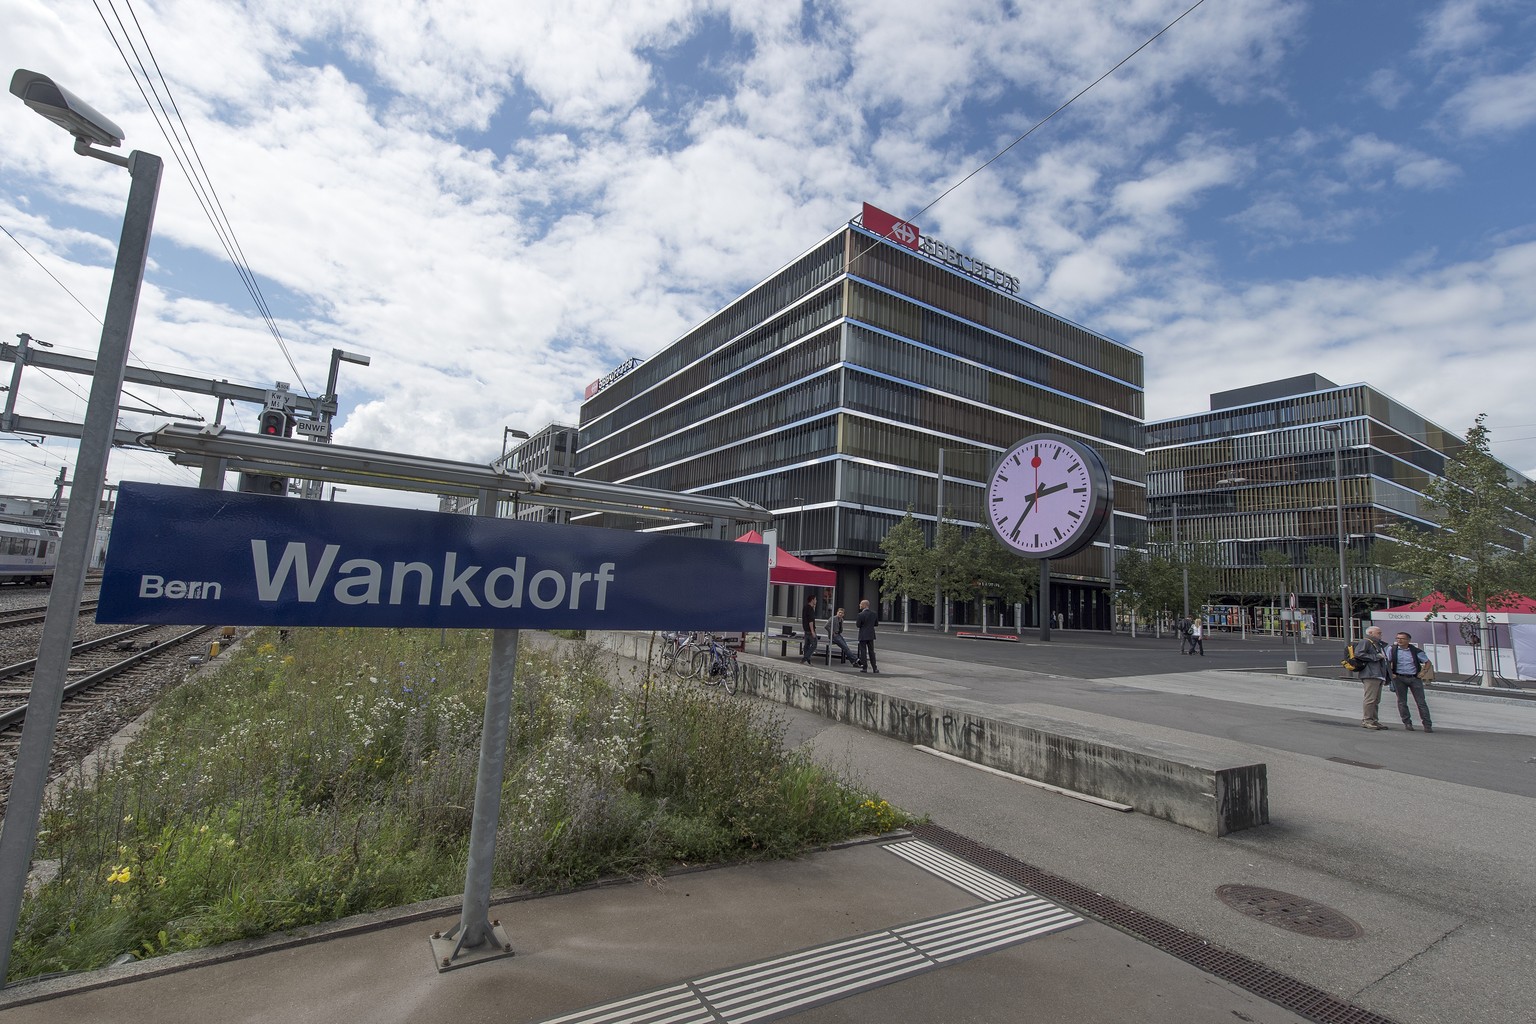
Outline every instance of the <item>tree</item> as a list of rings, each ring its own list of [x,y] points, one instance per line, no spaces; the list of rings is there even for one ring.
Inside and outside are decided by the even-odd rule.
[[[1028,561],[999,542],[989,528],[972,529],[961,550],[964,573],[971,576],[970,594],[982,607],[982,627],[986,630],[985,600],[990,597],[999,597],[1006,604],[1021,603],[1038,590],[1038,574]]]
[[[893,599],[898,596],[903,597],[903,630],[907,630],[909,622],[910,595],[915,592],[926,593],[934,578],[932,553],[928,547],[921,527],[909,506],[906,515],[881,539],[880,548],[885,554],[885,562],[869,574],[880,585],[882,598]]]
[[[1385,561],[1423,598],[1435,593],[1464,600],[1479,611],[1483,633],[1482,685],[1492,687],[1494,674],[1492,637],[1488,625],[1488,611],[1509,606],[1519,594],[1536,592],[1536,547],[1531,540],[1536,531],[1536,487],[1516,475],[1491,455],[1484,413],[1479,415],[1466,435],[1465,444],[1447,456],[1443,475],[1423,488],[1424,499],[1439,529],[1405,530],[1392,535]]]
[[[1178,569],[1167,558],[1132,548],[1120,555],[1116,565],[1119,600],[1133,611],[1133,636],[1136,618],[1157,618],[1159,613],[1182,601],[1182,583]]]

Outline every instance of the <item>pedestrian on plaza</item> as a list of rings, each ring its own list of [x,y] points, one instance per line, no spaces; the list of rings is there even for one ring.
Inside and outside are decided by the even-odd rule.
[[[858,650],[858,660],[861,672],[871,672],[879,674],[875,652],[876,628],[879,618],[866,598],[860,602],[856,619]]]
[[[809,664],[817,649],[817,630],[816,621],[817,601],[813,595],[808,597],[807,602],[802,611],[803,644],[801,663]]]
[[[1204,656],[1203,639],[1203,624],[1198,617],[1190,622],[1188,638],[1189,649],[1188,654],[1194,655],[1198,646],[1200,656]]]
[[[1391,676],[1391,687],[1397,698],[1398,710],[1405,729],[1410,731],[1414,729],[1408,704],[1408,696],[1411,691],[1418,710],[1421,725],[1426,733],[1432,733],[1433,729],[1425,695],[1424,684],[1419,675],[1422,666],[1429,660],[1423,649],[1412,643],[1409,634],[1400,631],[1388,653]]]
[[[1190,641],[1191,625],[1191,619],[1186,615],[1177,620],[1175,627],[1180,639],[1180,654],[1189,654],[1193,647]]]
[[[858,660],[854,654],[849,648],[843,635],[845,616],[844,608],[838,607],[828,622],[828,637],[831,644],[837,647],[846,663],[853,663],[857,666]]]
[[[1388,728],[1377,720],[1382,687],[1389,679],[1390,670],[1387,659],[1387,648],[1382,639],[1382,632],[1380,626],[1372,626],[1366,630],[1365,636],[1355,647],[1355,656],[1366,664],[1359,674],[1364,687],[1362,727],[1373,730],[1384,730]]]

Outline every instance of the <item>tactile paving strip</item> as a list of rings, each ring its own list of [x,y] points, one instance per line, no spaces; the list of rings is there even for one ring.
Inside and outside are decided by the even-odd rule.
[[[543,1024],[757,1024],[985,954],[1082,923],[1083,918],[921,841],[887,845],[886,849],[972,893],[979,888],[988,902],[927,920],[816,947],[547,1020]]]

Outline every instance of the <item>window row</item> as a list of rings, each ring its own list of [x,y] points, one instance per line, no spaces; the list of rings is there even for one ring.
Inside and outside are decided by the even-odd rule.
[[[1067,396],[1006,375],[996,368],[947,357],[939,353],[851,323],[847,330],[846,358],[850,364],[911,382],[915,386],[943,392],[1058,425],[1063,429],[1109,439],[1131,447],[1141,447],[1142,428],[1138,419],[1113,413],[1090,403],[1096,400],[1093,395]]]
[[[977,405],[901,383],[874,377],[850,367],[846,372],[843,403],[846,409],[913,425],[889,428],[893,451],[872,458],[936,472],[941,437],[963,437],[998,454],[1025,436],[1059,429],[1051,421]],[[1139,452],[1096,442],[1102,438],[1090,435],[1088,439],[1094,445],[1114,476],[1136,481],[1145,479],[1145,458]],[[849,448],[846,439],[843,450],[850,454],[864,454]]]
[[[1216,411],[1147,424],[1147,444],[1149,448],[1186,444],[1197,441],[1230,439],[1233,435],[1243,435],[1289,428],[1298,424],[1336,421],[1359,415],[1362,411],[1362,388],[1354,387],[1288,398],[1258,405]],[[1324,447],[1332,448],[1331,436]],[[1353,443],[1364,443],[1358,437]]]
[[[906,337],[1012,376],[1031,381],[1054,390],[1081,397],[1140,421],[1144,413],[1144,395],[1139,383],[1129,383],[1015,339],[986,330],[910,300],[853,281],[849,289],[848,316],[895,335]]]
[[[627,457],[612,464],[626,470],[623,476],[599,476],[594,478],[670,490],[691,492],[709,489],[709,493],[736,494],[749,478],[758,477],[775,468],[829,456],[836,441],[835,417],[828,416],[799,426],[761,431],[743,442],[742,437],[717,439],[717,444],[711,451],[701,448],[696,437],[688,452],[673,457],[667,450],[656,453],[666,458],[647,458],[642,454]],[[677,442],[669,440],[658,445],[665,450]]]
[[[582,444],[586,446],[645,419],[651,415],[692,397],[744,368],[770,357],[831,324],[841,315],[842,302],[840,289],[828,289],[724,345],[670,378],[600,413],[592,402],[583,407]]]
[[[732,339],[756,326],[833,279],[844,270],[845,253],[844,233],[840,232],[768,280],[754,288],[595,396],[583,406],[582,421],[584,425],[723,346]]]
[[[779,392],[787,386],[825,372],[838,358],[841,328],[834,326],[800,343],[785,348],[748,369],[707,384],[655,414],[631,420],[601,440],[586,445],[581,453],[582,465],[595,468],[606,479],[611,479],[607,465],[614,457],[640,457],[655,460],[653,442],[662,441],[666,451],[698,451],[717,444],[719,439],[793,422],[830,409],[837,392],[825,375],[819,393],[826,404],[810,406],[805,399],[784,403]],[[759,413],[766,409],[777,409],[786,417],[777,424],[766,422]],[[628,405],[611,419],[629,415]]]
[[[851,241],[856,247],[849,258],[849,272],[955,315],[1111,375],[1140,389],[1144,383],[1144,362],[1141,353],[1053,315],[1033,305],[930,262],[914,253],[884,243],[870,246],[856,234]]]

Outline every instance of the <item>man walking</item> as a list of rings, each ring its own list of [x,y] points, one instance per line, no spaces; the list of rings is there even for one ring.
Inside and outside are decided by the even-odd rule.
[[[880,673],[876,662],[875,647],[877,614],[870,606],[868,599],[862,599],[855,621],[857,629],[858,657],[861,672],[873,671],[874,675]]]
[[[1424,684],[1419,675],[1420,668],[1428,659],[1423,650],[1412,643],[1408,633],[1398,632],[1388,654],[1391,676],[1391,687],[1397,698],[1398,710],[1405,729],[1410,731],[1414,729],[1408,704],[1408,696],[1411,691],[1418,710],[1421,725],[1426,733],[1434,732],[1426,701]]]
[[[1386,646],[1382,640],[1382,632],[1380,626],[1372,626],[1366,630],[1365,635],[1355,649],[1356,656],[1366,663],[1360,674],[1364,689],[1362,728],[1376,730],[1384,730],[1389,728],[1378,721],[1378,711],[1382,687],[1389,679],[1389,669]]]

